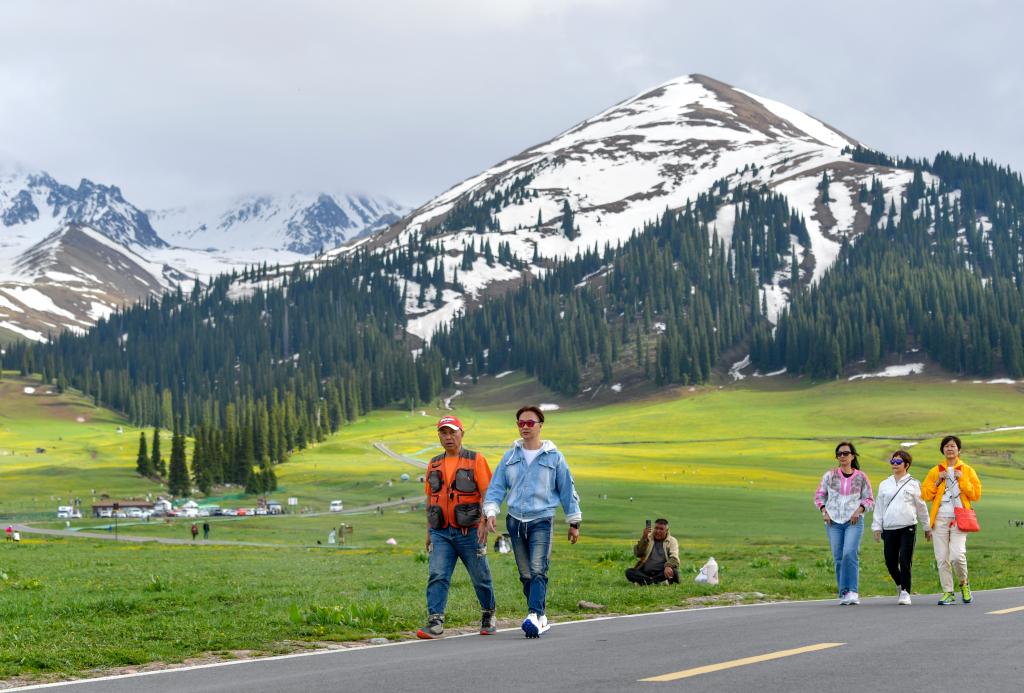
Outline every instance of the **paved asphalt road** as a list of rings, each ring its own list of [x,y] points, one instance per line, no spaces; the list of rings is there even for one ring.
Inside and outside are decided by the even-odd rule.
[[[251,661],[148,675],[47,686],[47,690],[83,693],[145,691],[149,693],[249,693],[303,691],[564,691],[683,690],[695,692],[752,691],[763,693],[801,691],[852,692],[1004,693],[1024,691],[1024,608],[998,615],[988,612],[1024,606],[1024,587],[975,593],[975,604],[938,607],[935,595],[916,595],[914,606],[896,606],[894,597],[865,599],[861,606],[839,606],[833,602],[799,602],[689,610],[557,624],[539,640],[526,640],[517,629],[486,638],[477,635]],[[645,682],[640,679],[814,645],[824,649],[717,670],[667,682]]]

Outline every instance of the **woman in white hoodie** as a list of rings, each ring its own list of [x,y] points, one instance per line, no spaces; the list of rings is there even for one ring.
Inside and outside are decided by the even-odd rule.
[[[911,572],[917,525],[921,524],[925,529],[926,538],[931,541],[931,534],[928,510],[921,496],[920,483],[908,473],[913,459],[910,453],[904,450],[897,450],[891,455],[890,463],[893,474],[881,482],[875,500],[872,525],[875,540],[884,542],[884,557],[887,568],[899,591],[898,604],[911,605],[910,593],[912,586]]]

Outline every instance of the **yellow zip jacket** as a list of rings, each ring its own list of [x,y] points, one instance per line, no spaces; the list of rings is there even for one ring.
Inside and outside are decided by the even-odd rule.
[[[944,494],[946,482],[943,476],[941,482],[936,487],[936,482],[940,480],[940,475],[944,474],[947,469],[946,463],[941,463],[930,470],[921,485],[922,500],[931,501],[930,518],[930,527],[934,528],[936,516]],[[964,508],[971,508],[971,501],[979,501],[982,491],[982,485],[974,469],[958,458],[953,469],[961,471],[959,482],[961,502]]]

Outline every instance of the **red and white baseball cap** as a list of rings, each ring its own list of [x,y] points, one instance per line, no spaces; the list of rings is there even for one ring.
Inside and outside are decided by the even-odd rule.
[[[446,427],[455,430],[464,430],[462,422],[457,417],[451,416],[444,416],[437,423],[437,429],[439,430]]]

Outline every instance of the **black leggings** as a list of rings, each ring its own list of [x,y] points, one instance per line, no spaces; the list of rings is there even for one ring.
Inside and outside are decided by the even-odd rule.
[[[911,576],[912,560],[916,537],[916,526],[909,526],[904,528],[883,530],[882,534],[885,562],[889,573],[896,585],[909,592],[911,591]]]

